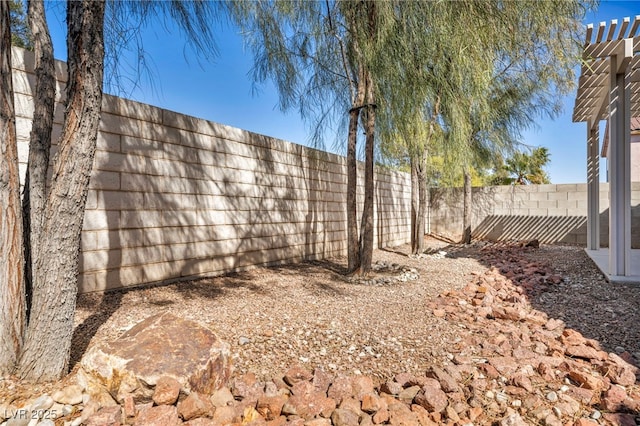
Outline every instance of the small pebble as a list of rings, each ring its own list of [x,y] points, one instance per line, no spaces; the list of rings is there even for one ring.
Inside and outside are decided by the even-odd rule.
[[[495,396],[496,401],[505,403],[508,402],[509,398],[507,394],[503,392],[497,392]]]
[[[556,402],[558,399],[557,393],[553,391],[552,391],[548,393],[547,392],[546,399],[551,402]]]

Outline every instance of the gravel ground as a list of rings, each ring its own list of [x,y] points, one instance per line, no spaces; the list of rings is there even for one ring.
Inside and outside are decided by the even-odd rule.
[[[492,266],[479,261],[483,242],[467,246],[450,245],[434,240],[428,240],[429,253],[418,258],[407,257],[409,246],[376,251],[373,258],[380,270],[374,274],[374,282],[349,282],[343,275],[345,258],[270,268],[262,268],[226,276],[188,281],[166,286],[79,296],[72,350],[72,367],[90,346],[104,340],[112,340],[148,316],[164,311],[207,324],[231,345],[236,373],[254,372],[260,379],[269,379],[300,363],[311,369],[318,366],[335,373],[351,374],[360,372],[381,382],[400,372],[423,374],[428,366],[446,364],[451,358],[450,351],[473,333],[465,324],[436,317],[427,306],[440,294],[465,287],[474,274],[482,273]],[[605,351],[620,353],[627,350],[640,360],[640,335],[638,328],[640,317],[640,286],[609,284],[580,247],[543,246],[523,251],[531,260],[548,264],[555,273],[563,276],[563,282],[530,298],[533,307],[563,321],[589,338],[598,340]],[[0,380],[0,401],[8,395],[17,400],[40,394],[56,384],[34,386],[10,380]],[[407,275],[414,280],[399,281],[394,278]]]
[[[409,246],[375,251],[374,260],[383,269],[374,275],[382,285],[348,282],[343,275],[344,259],[259,269],[227,276],[203,279],[159,287],[113,293],[84,295],[79,298],[72,357],[72,364],[79,359],[87,346],[103,339],[112,339],[150,315],[163,311],[206,323],[231,345],[236,373],[252,372],[265,380],[283,372],[296,362],[310,367],[321,366],[330,371],[351,374],[359,372],[383,380],[399,372],[423,373],[427,366],[447,362],[448,348],[461,340],[467,331],[464,324],[453,324],[433,315],[426,306],[430,300],[449,290],[462,288],[469,280],[472,273],[479,273],[491,266],[478,262],[481,243],[470,246],[447,245],[432,239],[428,244],[433,254],[417,259],[408,257]],[[600,342],[605,350],[619,353],[625,350],[640,358],[640,334],[637,329],[640,286],[610,285],[580,247],[543,246],[525,253],[534,260],[547,263],[564,278],[564,282],[533,298],[532,305],[552,317],[564,320],[567,325]],[[418,272],[419,278],[404,282],[392,280],[402,274],[402,270]],[[399,270],[389,270],[385,265],[395,265]]]
[[[626,351],[632,354],[636,360],[640,360],[640,284],[610,284],[604,277],[582,248],[563,246],[543,246],[538,250],[526,254],[529,258],[545,260],[564,280],[560,285],[551,287],[549,291],[535,297],[530,302],[534,308],[547,313],[549,317],[563,320],[567,327],[579,331],[586,337],[598,340],[605,351],[619,353]]]
[[[352,374],[356,372],[386,379],[398,372],[423,372],[427,365],[446,356],[447,348],[458,336],[459,330],[440,318],[434,317],[426,307],[429,300],[450,289],[464,287],[471,272],[481,272],[485,267],[474,260],[471,249],[468,256],[458,249],[453,257],[436,254],[419,259],[407,258],[408,247],[400,247],[390,251],[377,250],[373,259],[379,267],[396,264],[395,268],[384,268],[373,275],[381,282],[390,281],[385,284],[372,285],[370,280],[363,282],[349,282],[343,275],[343,259],[258,269],[226,276],[179,283],[167,286],[113,293],[84,295],[79,297],[72,357],[72,364],[78,360],[88,345],[104,339],[113,339],[143,319],[160,311],[169,311],[177,315],[208,324],[220,337],[231,345],[236,373],[252,372],[265,379],[287,370],[294,363],[306,364],[310,367],[322,366],[331,371]],[[402,282],[393,279],[404,275],[402,269],[416,271],[419,279]]]

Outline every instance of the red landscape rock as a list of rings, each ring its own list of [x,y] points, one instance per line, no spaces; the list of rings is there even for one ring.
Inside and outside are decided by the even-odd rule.
[[[296,365],[290,369],[286,372],[283,378],[286,383],[291,386],[299,382],[304,381],[309,381],[313,378],[313,374],[308,370],[300,365]]]
[[[603,381],[601,379],[594,376],[591,373],[577,370],[573,370],[569,372],[569,378],[575,382],[582,387],[587,389],[594,390],[598,390],[604,387]]]
[[[171,377],[178,381],[185,392],[196,391],[208,394],[226,385],[231,375],[231,366],[229,345],[222,341],[207,327],[192,321],[179,318],[169,313],[162,313],[148,318],[136,325],[114,341],[92,346],[82,358],[78,375],[85,388],[96,387],[105,389],[120,402],[128,394],[132,394],[137,402],[150,400],[159,379],[164,376]]]
[[[135,426],[173,426],[182,424],[182,422],[178,416],[177,408],[175,406],[167,405],[163,405],[159,406],[149,407],[140,411],[136,419]]]
[[[185,420],[189,420],[198,417],[212,417],[215,408],[208,397],[197,392],[193,392],[184,399],[184,400],[178,403],[177,407],[180,417]]]
[[[358,415],[351,410],[341,409],[336,409],[331,416],[331,420],[334,426],[359,426],[360,419]]]
[[[584,359],[588,360],[595,359],[604,359],[607,354],[585,345],[574,345],[568,346],[565,350],[565,354],[571,357],[575,357]]]
[[[459,392],[461,389],[456,380],[456,379],[442,368],[434,366],[429,369],[426,374],[429,378],[438,379],[440,386],[444,392]]]
[[[636,375],[638,371],[638,368],[630,364],[620,357],[613,353],[609,355],[602,368],[602,373],[614,383],[624,386],[629,386],[635,384],[636,380]]]
[[[121,407],[117,406],[112,407],[106,407],[101,409],[96,413],[89,417],[86,423],[87,426],[103,426],[107,425],[112,426],[120,425],[123,420]]]
[[[623,408],[623,404],[627,396],[625,389],[617,385],[612,385],[604,394],[602,401],[603,406],[606,410],[611,412],[615,412]]]
[[[425,386],[422,391],[417,394],[414,399],[415,404],[419,405],[426,409],[427,411],[432,412],[441,412],[446,408],[448,404],[448,400],[446,394],[440,389],[435,387]]]
[[[259,413],[267,420],[272,420],[280,416],[282,408],[287,400],[287,397],[280,395],[274,396],[262,396],[258,399],[256,408]]]
[[[172,377],[165,376],[161,376],[158,380],[156,384],[152,398],[155,404],[160,405],[173,405],[178,399],[181,388],[181,384],[177,380]]]
[[[350,378],[345,376],[337,376],[329,388],[327,392],[327,396],[335,400],[337,404],[340,404],[344,398],[352,397],[353,391],[352,384]]]
[[[366,395],[372,394],[375,390],[373,381],[370,377],[364,376],[357,376],[352,379],[352,392],[355,397],[360,400]]]

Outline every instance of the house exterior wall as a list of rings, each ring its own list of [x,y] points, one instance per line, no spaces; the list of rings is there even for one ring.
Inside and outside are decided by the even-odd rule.
[[[82,234],[79,292],[98,291],[235,271],[256,266],[346,255],[346,161],[343,157],[235,128],[105,94],[103,105],[93,173],[91,178]],[[410,237],[410,177],[406,174],[377,169],[375,188],[375,244],[380,247],[393,246],[408,242]],[[28,156],[28,142],[33,111],[32,96],[34,82],[32,53],[16,48],[13,53],[15,103],[21,178],[23,182]],[[53,141],[60,135],[64,111],[59,101],[56,107]],[[58,94],[63,93],[66,76],[65,64],[57,61]],[[362,202],[363,187],[361,183],[357,191]],[[51,158],[58,148],[53,144]]]

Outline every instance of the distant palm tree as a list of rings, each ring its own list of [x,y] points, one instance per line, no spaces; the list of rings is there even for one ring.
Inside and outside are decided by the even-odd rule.
[[[550,183],[549,177],[544,168],[550,162],[550,155],[546,147],[541,147],[534,149],[529,155],[525,152],[515,152],[512,157],[508,158],[502,166],[498,170],[494,182],[496,184],[513,184],[517,185],[536,184],[546,184]]]

